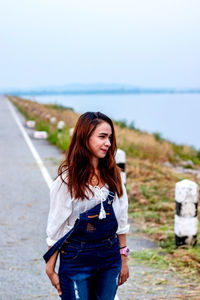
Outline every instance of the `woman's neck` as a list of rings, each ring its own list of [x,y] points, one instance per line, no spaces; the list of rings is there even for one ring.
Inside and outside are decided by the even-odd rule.
[[[93,166],[95,171],[98,170],[99,160],[98,158],[94,157],[92,157],[91,162],[92,166]]]
[[[91,185],[95,186],[96,185],[100,187],[100,189],[103,185],[103,183],[100,176],[99,163],[99,159],[95,157],[92,157],[91,162],[91,163],[94,168],[95,175],[94,173],[93,175],[90,179],[90,181]]]

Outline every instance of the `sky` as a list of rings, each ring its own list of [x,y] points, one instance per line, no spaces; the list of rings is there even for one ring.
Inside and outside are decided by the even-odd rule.
[[[200,0],[104,0],[75,0],[71,1],[65,0],[0,0],[0,64],[1,68],[0,83],[0,89],[11,88],[26,88],[48,86],[60,86],[75,83],[87,84],[92,83],[116,83],[144,87],[200,88],[200,61],[199,57],[200,49],[200,20],[199,16],[200,6]]]

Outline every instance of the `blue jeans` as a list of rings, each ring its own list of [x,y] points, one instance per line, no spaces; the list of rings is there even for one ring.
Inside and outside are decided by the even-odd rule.
[[[62,294],[60,299],[67,300],[113,300],[116,294],[121,266],[121,257],[119,251],[119,243],[118,236],[114,234],[114,237],[96,243],[88,242],[82,242],[71,239],[65,243],[60,253],[60,259],[59,276]]]

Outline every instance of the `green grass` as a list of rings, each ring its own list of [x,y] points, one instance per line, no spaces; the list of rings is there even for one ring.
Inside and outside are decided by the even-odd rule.
[[[154,133],[153,134],[155,139],[160,142],[164,141],[164,138],[163,138],[161,133],[157,132],[156,132]]]
[[[29,120],[35,120],[36,122],[36,130],[41,131],[46,131],[48,134],[48,141],[53,144],[57,146],[58,148],[64,152],[68,147],[70,143],[70,136],[69,132],[70,126],[65,126],[65,127],[60,133],[58,130],[55,124],[54,127],[49,121],[44,119],[37,115],[34,115],[30,113],[28,113],[24,107],[17,105],[19,104],[14,103],[20,112]],[[57,109],[69,109],[67,108],[63,108],[59,106],[56,105],[52,105],[57,107]]]
[[[14,104],[17,108],[26,118],[26,119],[31,120],[35,120],[35,117],[34,116],[29,114],[24,107],[21,106],[15,103]]]
[[[152,250],[147,249],[146,250],[136,251],[135,250],[132,254],[131,252],[131,259],[136,260],[141,263],[159,269],[165,269],[169,267],[170,267],[171,263],[170,262],[167,258],[166,256],[166,252],[161,249],[150,249]]]
[[[135,127],[135,122],[133,121],[128,125],[127,121],[125,120],[114,120],[114,124],[120,127],[121,128],[128,128],[132,130],[139,131],[140,133],[140,130],[139,129]]]
[[[49,134],[50,130],[50,123],[42,119],[37,118],[36,125],[36,129],[39,131],[47,131]]]
[[[176,161],[176,157],[178,157],[182,160],[184,161],[191,160],[194,164],[199,165],[200,165],[200,151],[197,151],[194,147],[190,147],[191,150],[190,153],[185,153],[184,150],[184,145],[178,145],[173,143],[172,145],[174,154],[173,157],[170,158],[170,160],[173,164],[174,161]]]
[[[147,153],[141,151],[141,149],[134,144],[130,144],[129,142],[129,144],[121,146],[119,147],[126,152],[126,155],[134,158],[135,157],[143,159],[146,159],[148,157]]]

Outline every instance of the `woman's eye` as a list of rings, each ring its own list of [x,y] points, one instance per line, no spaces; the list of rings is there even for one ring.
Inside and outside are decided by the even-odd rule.
[[[105,138],[107,136],[98,136],[101,138]],[[112,141],[112,137],[113,136],[109,137],[109,140]]]

